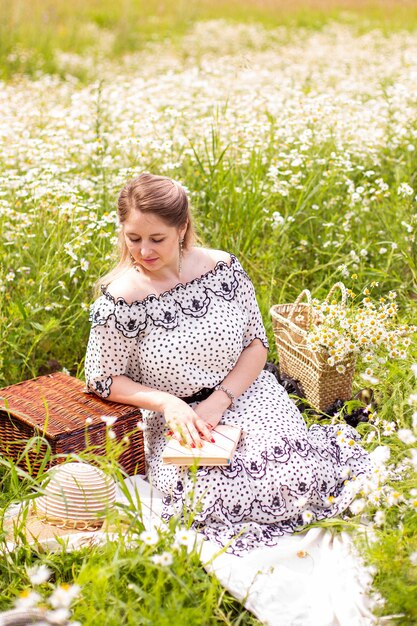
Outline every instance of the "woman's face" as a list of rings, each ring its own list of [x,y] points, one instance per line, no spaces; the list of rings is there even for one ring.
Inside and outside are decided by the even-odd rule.
[[[123,231],[127,247],[138,265],[150,272],[158,270],[168,266],[174,269],[178,267],[179,251],[179,240],[183,238],[186,230],[186,226],[180,229],[168,225],[155,214],[151,213],[143,213],[137,210],[132,210],[123,225]]]

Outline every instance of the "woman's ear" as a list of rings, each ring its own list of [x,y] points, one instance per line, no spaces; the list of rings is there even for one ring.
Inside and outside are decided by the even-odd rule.
[[[179,230],[180,239],[184,239],[185,235],[187,231],[188,225],[188,219],[185,225],[186,226],[181,227]]]

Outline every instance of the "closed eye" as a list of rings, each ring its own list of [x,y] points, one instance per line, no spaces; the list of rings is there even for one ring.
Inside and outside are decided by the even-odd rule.
[[[130,237],[129,236],[129,240],[133,243],[138,243],[142,240],[140,239],[134,239]],[[155,243],[160,243],[164,241],[164,237],[163,239],[158,239],[160,240],[155,239],[151,239],[152,242]]]

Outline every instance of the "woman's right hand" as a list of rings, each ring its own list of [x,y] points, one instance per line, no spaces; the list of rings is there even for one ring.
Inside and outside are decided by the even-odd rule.
[[[207,424],[186,402],[172,395],[164,404],[163,408],[163,412],[167,425],[172,432],[174,437],[181,443],[194,447],[201,447],[203,440],[212,441],[212,435]]]

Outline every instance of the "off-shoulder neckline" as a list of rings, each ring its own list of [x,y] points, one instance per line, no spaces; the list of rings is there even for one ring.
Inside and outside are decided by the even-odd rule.
[[[235,255],[230,252],[230,265],[225,261],[219,260],[214,267],[203,274],[185,283],[178,283],[173,287],[165,291],[158,295],[154,294],[149,294],[144,298],[140,300],[136,300],[129,304],[126,301],[122,296],[115,297],[109,293],[105,285],[101,285],[101,290],[103,295],[115,303],[122,302],[129,306],[144,304],[148,301],[157,301],[161,299],[165,296],[171,294],[177,290],[186,288],[191,285],[200,283],[206,278],[217,273],[220,267],[225,267],[230,270],[236,262],[237,264],[237,259]]]

